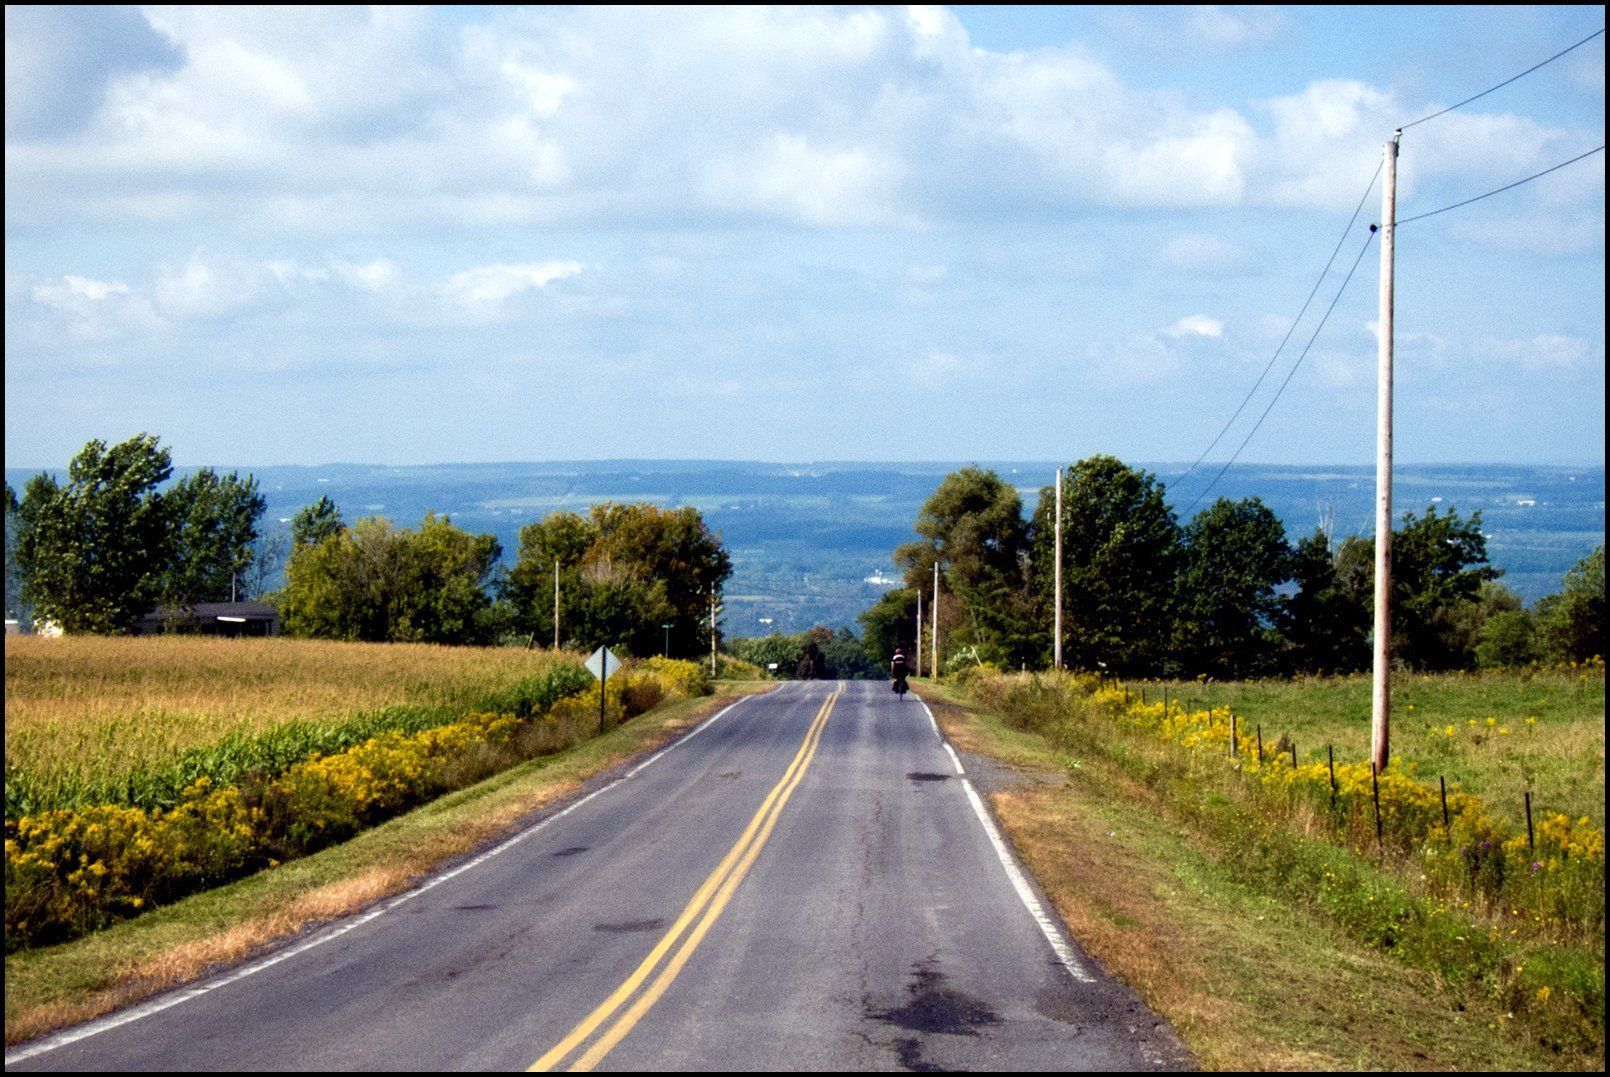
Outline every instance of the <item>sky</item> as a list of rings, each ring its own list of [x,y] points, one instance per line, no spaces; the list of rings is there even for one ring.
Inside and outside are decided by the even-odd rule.
[[[157,432],[180,465],[457,462],[627,458],[807,460],[1079,459],[1096,451],[1144,461],[1195,461],[1248,400],[1208,458],[1287,464],[1374,460],[1378,248],[1366,238],[1382,207],[1372,177],[1393,130],[1499,83],[1603,27],[1603,7],[575,9],[7,8],[5,12],[5,465],[58,468],[87,441]],[[1396,456],[1407,463],[1604,461],[1604,153],[1512,190],[1399,229],[1396,271]],[[1516,82],[1403,133],[1398,179],[1400,219],[1502,187],[1604,143],[1604,37]]]

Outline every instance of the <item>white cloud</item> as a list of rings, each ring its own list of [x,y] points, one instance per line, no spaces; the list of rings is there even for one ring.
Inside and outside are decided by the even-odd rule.
[[[572,261],[549,261],[540,263],[498,264],[475,267],[455,274],[443,285],[443,293],[453,303],[477,311],[488,312],[497,308],[506,300],[524,291],[546,288],[550,283],[579,274],[582,270],[581,263]]]
[[[32,297],[36,303],[67,318],[70,333],[78,340],[98,342],[114,339],[126,333],[144,331],[160,327],[161,321],[148,300],[132,293],[128,285],[122,282],[107,282],[70,274],[54,280],[36,285],[32,290]]]
[[[1197,336],[1215,338],[1222,338],[1224,329],[1222,322],[1204,315],[1197,314],[1185,317],[1161,331],[1164,335],[1174,338]]]
[[[1530,370],[1538,371],[1545,370],[1568,371],[1582,366],[1590,355],[1589,342],[1581,338],[1561,333],[1538,334],[1530,339],[1495,340],[1487,347],[1491,353],[1506,362],[1517,362]]]

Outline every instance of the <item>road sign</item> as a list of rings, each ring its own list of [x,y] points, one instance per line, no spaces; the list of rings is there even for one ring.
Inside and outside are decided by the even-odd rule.
[[[622,661],[605,646],[600,646],[585,663],[585,667],[595,678],[603,680],[610,671],[619,670]]]

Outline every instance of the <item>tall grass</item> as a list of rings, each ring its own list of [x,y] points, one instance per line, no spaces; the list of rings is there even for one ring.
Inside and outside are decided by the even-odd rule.
[[[1538,822],[1534,843],[1523,825],[1490,812],[1483,799],[1453,786],[1447,826],[1440,811],[1440,787],[1393,768],[1376,781],[1355,752],[1338,753],[1334,786],[1328,759],[1293,764],[1266,725],[1266,755],[1258,761],[1255,730],[1239,722],[1232,728],[1229,708],[1196,709],[1171,695],[1167,710],[1155,695],[1143,704],[1137,693],[1078,675],[1019,676],[979,671],[966,684],[975,699],[1013,725],[1040,733],[1072,753],[1104,757],[1151,791],[1161,805],[1212,841],[1222,862],[1242,878],[1323,913],[1352,935],[1461,986],[1486,993],[1527,1024],[1538,1039],[1574,1056],[1602,1057],[1604,1008],[1604,835],[1585,818],[1551,813]],[[1378,788],[1383,826],[1378,833],[1374,819]],[[1238,754],[1228,750],[1234,727]]]
[[[276,773],[309,755],[340,752],[384,732],[412,733],[456,721],[471,710],[530,716],[591,682],[575,655],[516,650],[268,639],[234,640],[177,636],[129,638],[6,638],[6,817],[102,802],[145,807],[171,806],[185,787],[200,777],[228,784],[249,771]]]

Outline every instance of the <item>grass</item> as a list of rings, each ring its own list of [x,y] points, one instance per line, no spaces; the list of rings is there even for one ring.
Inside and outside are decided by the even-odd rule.
[[[1394,868],[1267,824],[1251,802],[1156,765],[1151,746],[1114,727],[1072,743],[981,711],[947,686],[936,714],[956,745],[1038,774],[1041,781],[991,798],[1004,827],[1081,942],[1171,1021],[1204,1067],[1228,1069],[1338,1068],[1485,1069],[1602,1068],[1602,920],[1596,946],[1544,945],[1474,934],[1454,938],[1458,916],[1422,915],[1430,904],[1412,894]],[[1398,918],[1398,947],[1382,946],[1366,922],[1385,903]],[[1532,995],[1539,983],[1555,983],[1553,999],[1540,1002]],[[1598,996],[1598,1018],[1578,1001]],[[1495,950],[1503,969],[1483,966]],[[1517,1021],[1519,991],[1529,1004]],[[1325,890],[1330,874],[1346,885]]]
[[[1553,810],[1574,817],[1586,816],[1601,830],[1605,824],[1605,677],[1599,669],[1393,675],[1392,766],[1412,769],[1424,781],[1443,776],[1486,801],[1491,809],[1524,826],[1524,793],[1531,790],[1534,815]],[[1333,744],[1338,762],[1368,759],[1370,746],[1371,679],[1367,674],[1342,677],[1234,682],[1130,682],[1129,687],[1156,702],[1166,686],[1171,700],[1192,708],[1229,706],[1244,721],[1262,726],[1265,741],[1272,746],[1283,734],[1296,742],[1302,762],[1324,760],[1326,747]]]
[[[424,875],[505,834],[525,816],[574,792],[582,781],[676,736],[740,694],[767,689],[767,684],[719,685],[717,696],[673,702],[627,722],[566,752],[531,760],[362,833],[343,844],[186,899],[86,937],[60,945],[8,955],[5,966],[6,1043],[16,1043],[129,1004],[247,958],[321,922],[347,915],[404,889]]]
[[[343,643],[278,638],[237,640],[191,636],[43,638],[11,635],[5,643],[7,819],[24,812],[98,801],[139,802],[128,789],[153,782],[165,788],[227,765],[223,756],[261,754],[283,763],[388,729],[413,731],[457,720],[474,709],[504,710],[511,695],[560,666],[579,664],[580,656],[497,648],[453,648],[427,645]]]

